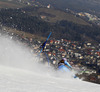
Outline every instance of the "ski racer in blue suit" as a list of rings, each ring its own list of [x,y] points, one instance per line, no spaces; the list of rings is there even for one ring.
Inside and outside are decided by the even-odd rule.
[[[58,69],[64,71],[66,71],[67,72],[72,70],[72,66],[68,63],[66,58],[64,58],[58,62]]]
[[[66,58],[64,58],[58,62],[58,68],[60,71],[71,72],[72,68],[72,66],[68,63]],[[75,78],[77,78],[77,76],[75,75],[72,76]]]

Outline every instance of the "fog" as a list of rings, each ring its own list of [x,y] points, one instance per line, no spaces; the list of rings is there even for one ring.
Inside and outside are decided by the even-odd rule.
[[[73,77],[73,73],[69,73],[61,72],[56,70],[52,67],[47,65],[42,64],[39,58],[36,54],[32,53],[31,54],[30,48],[21,43],[17,40],[16,41],[12,40],[10,36],[4,35],[5,36],[0,36],[0,92],[97,92],[100,90],[100,86],[99,85],[86,82],[81,81],[83,80],[78,79],[74,79]]]
[[[40,58],[40,57],[33,53],[31,53],[31,49],[20,42],[21,41],[16,40],[12,40],[12,37],[5,35],[1,36],[0,37],[0,45],[1,43],[0,48],[0,65],[5,65],[3,66],[11,67],[24,70],[26,71],[30,71],[34,73],[41,74],[41,73],[47,75],[55,77],[56,76],[63,77],[67,77],[65,76],[69,77],[74,75],[71,73],[65,74],[67,73],[60,72],[60,73],[51,66],[47,64],[46,65],[41,63]],[[45,62],[47,62],[46,60]]]

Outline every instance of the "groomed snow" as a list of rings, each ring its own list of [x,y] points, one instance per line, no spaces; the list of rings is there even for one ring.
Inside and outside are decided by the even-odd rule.
[[[61,72],[56,71],[51,67],[46,66],[39,63],[40,62],[38,57],[36,57],[36,55],[31,54],[28,48],[18,42],[12,41],[9,37],[1,36],[0,37],[0,92],[99,92],[100,90],[100,85],[92,83],[82,81],[78,79],[75,79],[71,77],[71,74],[59,73]]]

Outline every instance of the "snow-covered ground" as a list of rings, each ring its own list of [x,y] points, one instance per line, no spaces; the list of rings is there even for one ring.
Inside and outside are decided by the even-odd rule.
[[[71,74],[67,74],[56,71],[51,67],[45,66],[41,64],[40,63],[39,58],[32,54],[30,52],[28,48],[18,42],[15,42],[9,39],[9,37],[0,36],[0,92],[99,92],[100,90],[100,85],[92,83],[82,81],[78,79],[75,79],[71,77]]]

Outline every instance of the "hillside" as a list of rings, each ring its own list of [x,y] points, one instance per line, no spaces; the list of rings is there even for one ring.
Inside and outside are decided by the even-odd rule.
[[[94,13],[98,15],[100,15],[100,0],[35,0],[46,6],[49,4],[51,4],[51,6],[59,9],[66,10],[66,8],[68,8],[74,11],[79,12],[87,12]]]
[[[35,8],[35,9],[31,7],[31,10],[33,11],[31,11],[24,9],[29,15],[33,16],[42,17],[40,18],[48,22],[55,23],[58,21],[65,20],[78,24],[85,25],[91,25],[82,19],[73,15],[60,10],[52,8],[48,9],[49,8]]]
[[[35,35],[28,32],[23,31],[19,30],[18,30],[14,28],[3,26],[4,27],[0,27],[0,32],[3,32],[5,35],[5,32],[9,33],[13,33],[16,34],[21,37],[22,35],[24,39],[25,38],[32,38],[38,40],[42,39],[40,40],[42,41],[43,39],[43,42],[46,38],[47,37],[43,37],[35,34]]]
[[[0,8],[18,8],[28,6],[34,6],[38,7],[41,6],[45,7],[49,4],[50,4],[52,8],[60,9],[66,11],[66,9],[70,9],[75,12],[88,12],[92,14],[98,15],[99,17],[100,13],[100,0],[0,0]]]
[[[0,12],[0,23],[4,26],[5,26],[17,29],[18,30],[33,34],[40,36],[48,37],[47,36],[52,30],[52,37],[58,39],[62,39],[62,38],[70,40],[79,41],[85,41],[100,42],[100,28],[94,25],[90,26],[91,25],[84,25],[77,23],[73,23],[75,22],[65,20],[57,21],[55,22],[57,23],[53,23],[45,21],[38,16],[37,12],[34,11],[37,11],[37,8],[24,8],[20,9],[1,9]],[[39,10],[44,9],[42,8],[38,8]],[[36,15],[33,16],[33,11],[35,15],[36,13]]]
[[[21,3],[16,0],[0,0],[0,8],[20,8],[26,6],[25,4]]]

